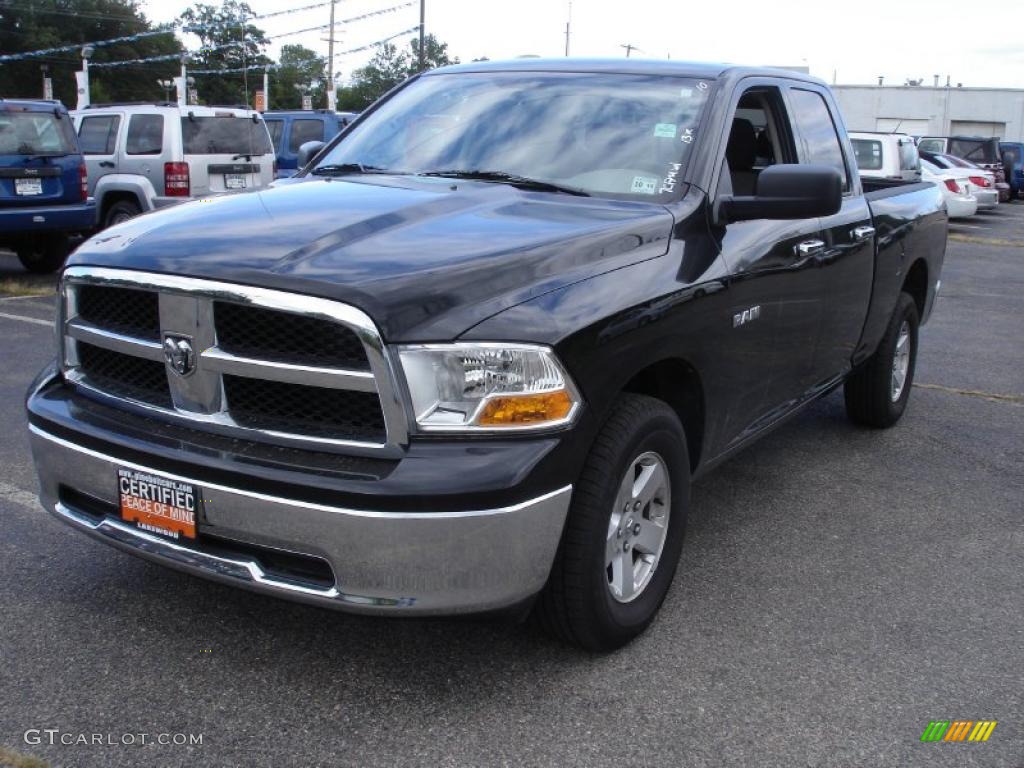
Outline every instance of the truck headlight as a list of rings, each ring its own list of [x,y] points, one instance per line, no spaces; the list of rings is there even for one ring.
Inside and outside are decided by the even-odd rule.
[[[545,346],[495,343],[459,343],[400,346],[398,351],[412,403],[416,423],[423,431],[453,431],[526,430],[557,426],[571,421],[579,406],[580,399],[571,381],[552,351]]]

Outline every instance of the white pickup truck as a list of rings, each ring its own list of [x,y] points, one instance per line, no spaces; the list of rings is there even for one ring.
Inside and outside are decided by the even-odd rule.
[[[861,178],[895,180],[911,182],[921,180],[921,172],[918,151],[914,139],[906,133],[850,132],[850,136]]]

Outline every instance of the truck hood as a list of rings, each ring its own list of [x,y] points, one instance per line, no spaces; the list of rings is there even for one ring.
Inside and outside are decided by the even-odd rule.
[[[453,339],[483,320],[507,308],[573,282],[666,253],[673,218],[661,205],[525,191],[503,184],[392,176],[360,176],[300,181],[262,191],[197,201],[142,216],[100,233],[79,247],[68,265],[109,266],[198,277],[293,291],[338,300],[357,306],[373,318],[387,341],[441,341]]]

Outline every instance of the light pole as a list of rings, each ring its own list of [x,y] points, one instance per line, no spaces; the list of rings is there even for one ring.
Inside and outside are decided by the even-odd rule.
[[[42,74],[43,99],[48,100],[52,100],[53,98],[52,81],[48,74],[49,68],[48,64],[41,64],[40,67]]]
[[[174,81],[169,79],[157,79],[157,84],[164,90],[165,94],[165,102],[170,102],[170,91],[175,85]]]
[[[91,101],[90,95],[89,72],[88,64],[89,58],[93,55],[95,48],[91,45],[86,45],[81,49],[82,65],[82,69],[75,73],[77,86],[77,108],[82,109],[88,106]]]
[[[426,67],[425,36],[425,0],[420,0],[420,13],[419,36],[418,67],[418,71],[422,72]]]
[[[181,54],[180,60],[181,66],[180,73],[180,77],[176,79],[175,84],[177,91],[177,102],[179,106],[187,106],[188,102],[188,82],[187,69],[188,53],[186,52]]]
[[[331,0],[330,11],[329,44],[328,63],[327,80],[326,84],[327,92],[327,107],[331,112],[335,111],[336,105],[336,92],[334,80],[334,53],[335,31],[335,12],[336,0]]]

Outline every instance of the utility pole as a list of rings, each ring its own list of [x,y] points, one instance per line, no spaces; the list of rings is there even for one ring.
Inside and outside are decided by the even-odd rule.
[[[626,50],[626,57],[629,58],[633,50],[640,52],[640,49],[634,45],[630,44],[623,44],[619,46]]]
[[[420,0],[420,13],[419,36],[418,69],[421,72],[425,70],[426,66],[425,37],[425,0]]]
[[[570,52],[570,31],[572,7],[572,2],[570,0],[568,4],[568,16],[566,24],[565,37],[565,56],[569,58]]]
[[[335,14],[336,0],[331,0],[330,10],[329,44],[328,63],[327,86],[327,106],[329,110],[334,111],[336,106],[336,93],[334,81],[334,53],[335,31]]]

